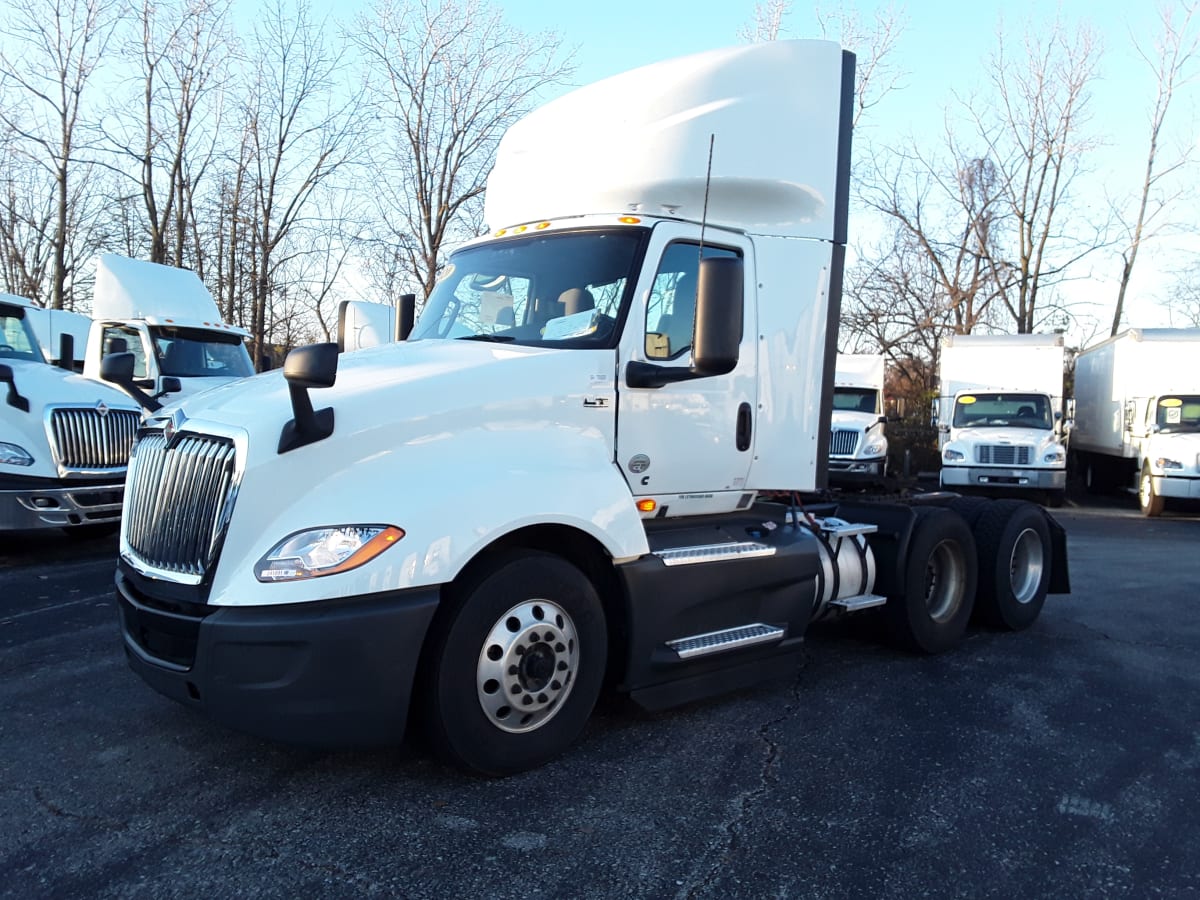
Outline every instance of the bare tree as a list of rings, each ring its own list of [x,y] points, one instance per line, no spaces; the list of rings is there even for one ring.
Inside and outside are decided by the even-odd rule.
[[[560,58],[560,42],[554,34],[526,34],[506,24],[500,15],[479,0],[379,0],[369,15],[359,18],[354,39],[380,83],[374,86],[373,110],[381,131],[374,150],[376,215],[381,224],[377,251],[384,258],[399,256],[405,260],[423,298],[432,292],[446,249],[456,241],[479,234],[481,198],[502,132],[531,108],[539,91],[570,77],[571,61]]]
[[[783,19],[791,10],[791,0],[766,0],[766,2],[756,3],[752,22],[738,29],[737,38],[743,42],[752,43],[768,42],[778,40],[781,35]]]
[[[1176,92],[1197,77],[1192,64],[1200,48],[1200,30],[1191,29],[1197,18],[1195,1],[1178,4],[1163,4],[1159,8],[1160,31],[1153,56],[1139,46],[1138,52],[1154,74],[1157,84],[1156,100],[1150,115],[1146,164],[1135,216],[1132,222],[1123,221],[1128,240],[1122,255],[1122,269],[1110,335],[1116,335],[1120,329],[1126,295],[1140,248],[1143,242],[1154,236],[1156,220],[1183,191],[1177,190],[1167,195],[1154,196],[1165,180],[1184,166],[1190,159],[1194,145],[1189,145],[1164,165],[1159,165],[1160,144],[1164,123]]]
[[[360,92],[346,93],[341,79],[344,55],[331,47],[323,25],[313,23],[303,2],[294,12],[284,8],[282,0],[262,10],[250,48],[253,69],[244,116],[243,140],[239,167],[243,170],[223,185],[228,206],[226,246],[230,261],[225,273],[232,278],[251,270],[248,317],[240,319],[248,329],[256,355],[261,357],[271,332],[273,295],[288,296],[290,289],[284,278],[291,251],[289,241],[308,216],[316,214],[311,205],[316,191],[349,166],[360,132],[358,114]],[[231,307],[237,292],[237,284],[230,282],[228,296]]]
[[[81,120],[85,92],[102,59],[115,24],[115,0],[10,0],[4,19],[0,19],[0,33],[17,41],[22,51],[14,57],[0,53],[0,84],[4,89],[4,100],[0,102],[0,122],[22,141],[21,151],[37,162],[52,178],[56,208],[50,238],[52,257],[48,305],[59,310],[64,307],[73,273],[73,258],[89,255],[72,246],[72,222],[81,223],[80,209],[72,209],[72,200],[84,195],[77,188],[89,176],[89,160],[82,155],[91,151],[86,132],[87,124]]]

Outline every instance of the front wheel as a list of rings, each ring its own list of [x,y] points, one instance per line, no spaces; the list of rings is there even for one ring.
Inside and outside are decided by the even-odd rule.
[[[582,731],[599,695],[607,654],[607,629],[600,600],[591,582],[573,565],[548,553],[524,552],[505,556],[482,569],[452,593],[446,615],[435,627],[427,653],[418,703],[423,707],[427,735],[441,755],[459,766],[488,776],[508,775],[536,767],[564,751]]]
[[[1138,496],[1140,508],[1144,516],[1151,517],[1156,517],[1162,514],[1166,500],[1155,492],[1152,476],[1148,465],[1144,465],[1139,480]]]

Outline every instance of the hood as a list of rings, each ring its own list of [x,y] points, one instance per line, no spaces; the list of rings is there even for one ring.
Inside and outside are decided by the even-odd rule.
[[[93,406],[101,401],[111,408],[138,409],[137,405],[126,395],[116,388],[101,382],[75,374],[56,366],[28,361],[7,359],[3,361],[12,368],[14,384],[18,392],[30,401],[30,414],[40,418],[41,410],[48,406],[60,405]],[[8,410],[14,409],[4,404],[1,396],[0,401]]]
[[[880,414],[841,410],[833,410],[831,417],[831,427],[849,428],[862,431],[876,424],[880,418]]]
[[[1009,427],[975,427],[973,428],[955,428],[952,433],[952,441],[957,442],[961,441],[973,444],[1009,444],[1019,446],[1039,446],[1049,443],[1054,443],[1058,440],[1053,430]]]

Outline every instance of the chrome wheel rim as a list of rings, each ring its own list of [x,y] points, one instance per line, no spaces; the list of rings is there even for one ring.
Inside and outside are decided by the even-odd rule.
[[[1153,490],[1151,476],[1147,473],[1143,473],[1140,481],[1139,492],[1139,499],[1143,509],[1149,508],[1153,499]]]
[[[1013,595],[1019,603],[1026,604],[1033,601],[1037,595],[1042,580],[1045,564],[1044,548],[1040,536],[1033,528],[1025,528],[1016,538],[1010,559],[1009,573],[1010,585]]]
[[[526,600],[514,606],[498,619],[485,638],[478,659],[476,679],[479,702],[490,723],[505,732],[522,733],[536,730],[556,715],[574,686],[579,663],[579,647],[574,623],[564,609],[549,600]]]
[[[942,541],[932,551],[926,566],[925,601],[928,614],[934,622],[943,623],[953,618],[961,605],[965,588],[966,568],[956,542]]]

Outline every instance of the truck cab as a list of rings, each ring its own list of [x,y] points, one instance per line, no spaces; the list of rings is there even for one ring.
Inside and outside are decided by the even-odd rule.
[[[77,535],[115,527],[119,522],[127,461],[142,416],[126,396],[111,387],[77,375],[70,368],[50,365],[32,326],[38,310],[26,299],[0,294],[0,386],[6,393],[0,400],[0,530],[63,528]]]
[[[85,355],[84,375],[99,380],[102,358],[115,353],[127,352],[133,354],[135,383],[150,393],[162,394],[163,378],[178,379],[181,395],[187,396],[255,374],[245,343],[247,331],[223,322],[210,293],[193,271],[107,254],[98,258],[92,321]]]
[[[887,419],[883,412],[885,357],[878,354],[838,354],[833,391],[828,475],[830,484],[882,484],[887,471],[888,442],[885,433]]]
[[[1146,515],[1158,515],[1163,511],[1165,499],[1171,497],[1200,499],[1200,394],[1174,393],[1155,397],[1131,399],[1126,406],[1126,426],[1131,443],[1136,450],[1139,502]]]

